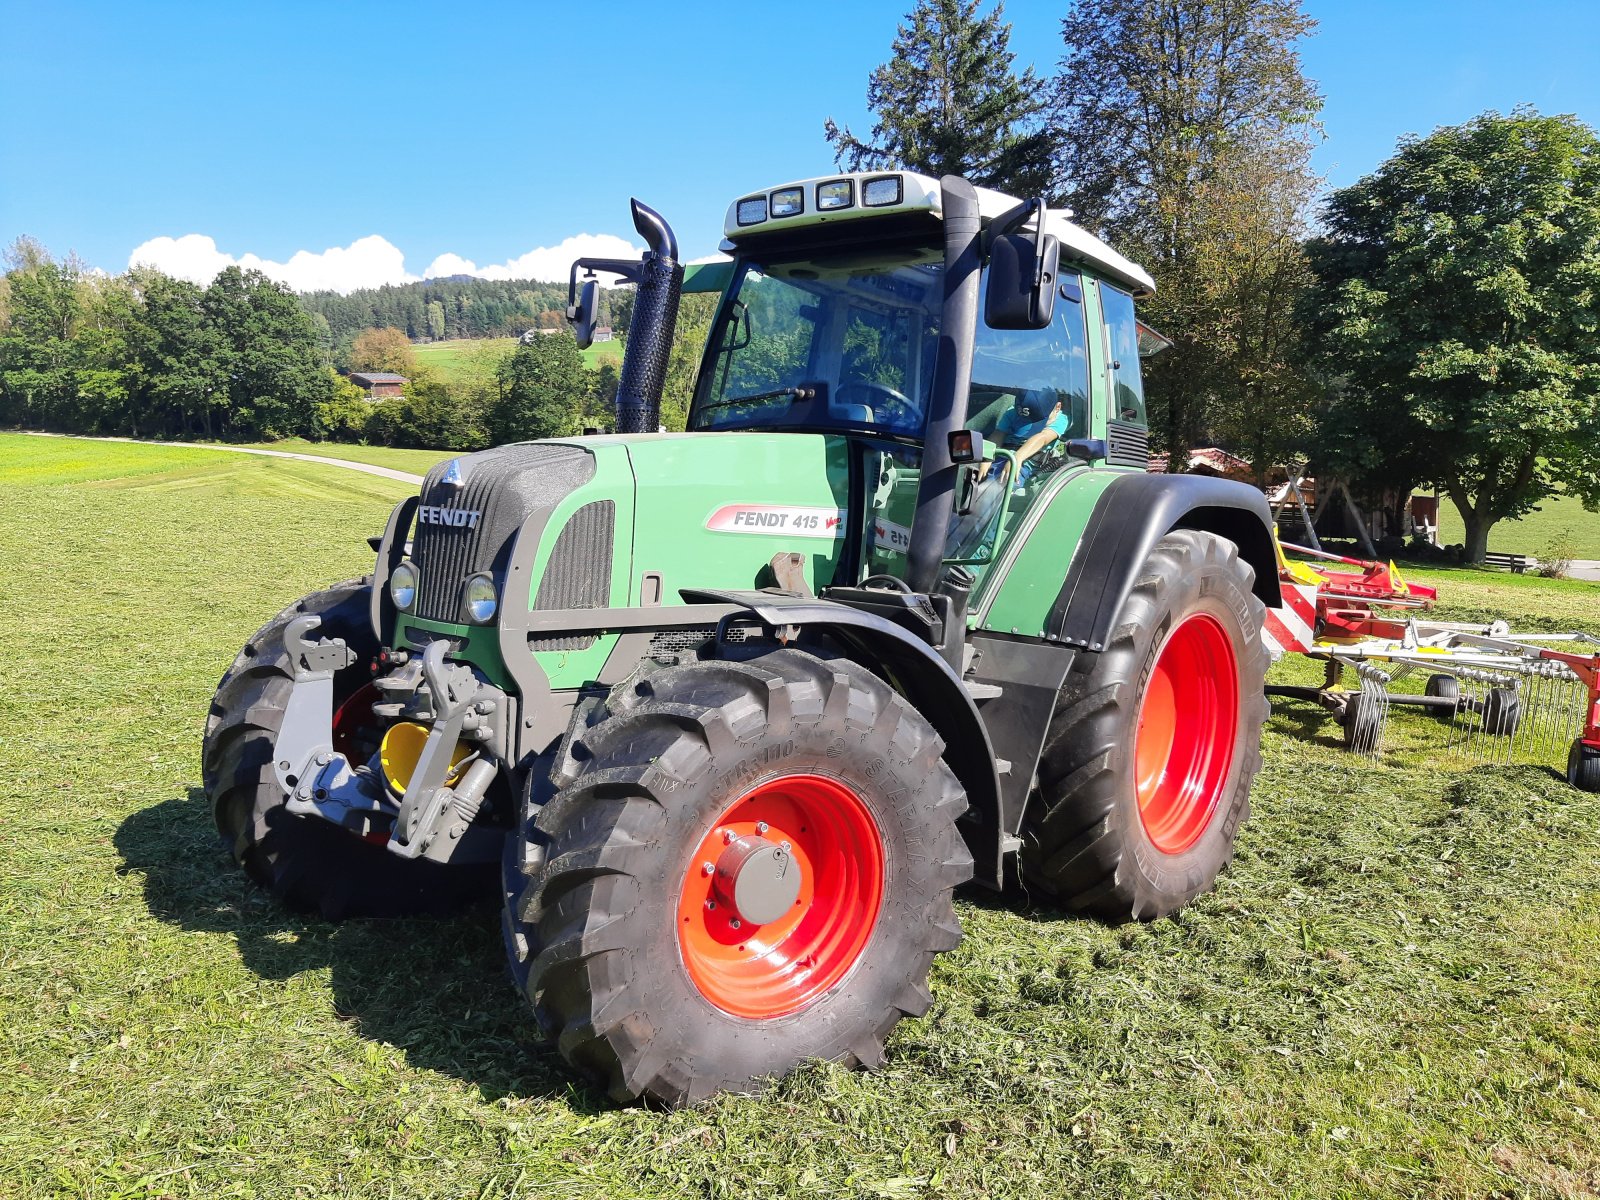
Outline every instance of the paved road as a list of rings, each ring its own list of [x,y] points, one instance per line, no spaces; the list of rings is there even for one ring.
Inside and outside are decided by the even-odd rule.
[[[1600,560],[1574,560],[1568,572],[1568,578],[1600,582]]]
[[[149,444],[178,448],[212,450],[279,458],[335,466],[414,485],[420,484],[423,480],[421,476],[377,465],[315,455],[218,444],[152,441],[121,437],[83,437],[34,431],[19,431],[35,436],[60,437],[72,440],[87,440]]]

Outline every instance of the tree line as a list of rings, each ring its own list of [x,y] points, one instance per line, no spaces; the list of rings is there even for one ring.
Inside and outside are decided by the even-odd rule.
[[[398,328],[414,341],[518,336],[530,327],[552,327],[565,321],[566,284],[527,280],[499,281],[459,276],[355,291],[345,294],[325,290],[301,294],[300,300],[335,354],[365,328]],[[624,304],[612,312],[613,293],[602,291],[601,322],[624,325],[632,306]]]
[[[1458,505],[1467,527],[1466,559],[1481,561],[1491,526],[1563,491],[1600,506],[1600,140],[1573,116],[1486,113],[1423,137],[1402,137],[1395,155],[1358,183],[1324,196],[1310,162],[1323,97],[1302,71],[1297,45],[1315,29],[1299,0],[1074,0],[1060,20],[1061,54],[1052,76],[1017,68],[1001,6],[977,0],[918,0],[866,87],[874,127],[863,137],[828,118],[822,131],[846,169],[902,168],[953,174],[1021,196],[1041,195],[1152,272],[1158,293],[1140,306],[1144,318],[1172,339],[1172,349],[1144,364],[1153,443],[1181,470],[1193,446],[1218,445],[1251,462],[1261,483],[1275,464],[1304,459],[1366,491],[1438,486]]]
[[[407,328],[364,328],[334,345],[319,314],[290,290],[259,272],[229,266],[205,287],[141,266],[115,277],[90,269],[72,256],[58,260],[36,241],[22,237],[8,249],[0,282],[0,424],[76,433],[190,440],[253,441],[296,437],[428,448],[478,449],[502,442],[610,429],[619,370],[610,361],[588,370],[570,331],[563,327],[504,353],[487,347],[448,378],[417,361]],[[408,377],[404,395],[375,403],[340,370],[392,370]],[[689,338],[704,338],[704,323],[684,338],[667,406],[681,424],[693,371]],[[625,312],[632,299],[612,297],[613,307]]]

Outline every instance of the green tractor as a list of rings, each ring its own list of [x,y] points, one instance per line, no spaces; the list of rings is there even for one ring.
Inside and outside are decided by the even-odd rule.
[[[569,309],[583,341],[594,322],[597,270],[638,286],[618,397],[619,434],[505,445],[438,464],[377,536],[374,574],[306,597],[253,636],[220,683],[204,738],[205,781],[219,826],[245,871],[287,903],[332,917],[438,909],[479,893],[498,872],[509,969],[562,1056],[617,1097],[687,1104],[722,1089],[750,1090],[812,1058],[874,1066],[898,1021],[928,1010],[931,960],[959,943],[955,888],[1011,886],[1107,921],[1160,918],[1207,890],[1230,857],[1258,765],[1264,677],[1263,608],[1280,603],[1268,509],[1259,491],[1213,478],[1149,474],[1139,352],[1160,340],[1134,316],[1149,275],[1060,215],[965,182],[896,172],[811,178],[737,199],[726,216],[726,261],[685,270],[667,222],[636,201],[633,220],[650,247],[640,260],[575,263]],[[720,295],[684,434],[658,432],[659,403],[682,290]]]

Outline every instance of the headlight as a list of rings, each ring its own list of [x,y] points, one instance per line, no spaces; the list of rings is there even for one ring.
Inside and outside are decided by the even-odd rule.
[[[498,599],[492,579],[486,575],[475,575],[467,581],[464,591],[464,602],[469,617],[473,622],[481,624],[487,623],[493,619],[497,609]]]
[[[757,224],[767,220],[767,199],[765,195],[741,200],[737,203],[736,218],[738,225],[744,226]]]
[[[402,562],[396,566],[390,576],[389,585],[391,597],[397,608],[404,610],[409,609],[415,600],[418,582],[418,572],[410,562]]]
[[[902,202],[903,195],[902,180],[900,175],[890,175],[866,180],[862,187],[862,205],[870,207],[880,207],[896,205]]]
[[[853,202],[853,182],[848,179],[842,179],[816,185],[816,200],[818,209],[823,210],[839,209],[849,207]]]
[[[804,190],[801,186],[777,190],[770,194],[769,209],[770,214],[774,219],[801,214],[804,210]]]

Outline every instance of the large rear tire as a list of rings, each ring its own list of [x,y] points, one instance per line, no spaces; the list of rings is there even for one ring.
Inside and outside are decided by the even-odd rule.
[[[292,668],[283,645],[283,629],[293,617],[308,613],[322,617],[315,638],[344,638],[357,660],[334,677],[334,744],[358,764],[374,751],[378,734],[370,712],[371,665],[379,649],[368,618],[369,579],[348,581],[313,594],[282,611],[246,643],[220,682],[208,716],[202,751],[202,779],[219,830],[234,857],[250,877],[294,910],[315,912],[329,919],[447,911],[472,898],[492,895],[492,873],[404,859],[317,818],[291,815],[272,771],[273,752],[292,685]]]
[[[1253,571],[1229,541],[1203,531],[1175,530],[1158,541],[1121,610],[1105,651],[1079,654],[1062,689],[1041,756],[1038,788],[1025,814],[1021,860],[1023,882],[1066,906],[1112,921],[1149,920],[1172,913],[1209,888],[1231,858],[1237,829],[1247,817],[1251,784],[1260,767],[1259,740],[1268,707],[1263,688],[1269,657],[1261,636],[1264,607],[1252,592]]]
[[[811,1058],[877,1066],[887,1035],[902,1018],[926,1012],[931,959],[960,941],[951,892],[971,876],[972,860],[955,826],[967,803],[931,726],[882,681],[856,666],[785,648],[747,662],[704,662],[664,670],[613,696],[553,758],[548,803],[530,805],[519,854],[507,854],[507,949],[543,1029],[573,1066],[603,1084],[614,1098],[690,1104],[719,1091],[751,1091]]]

